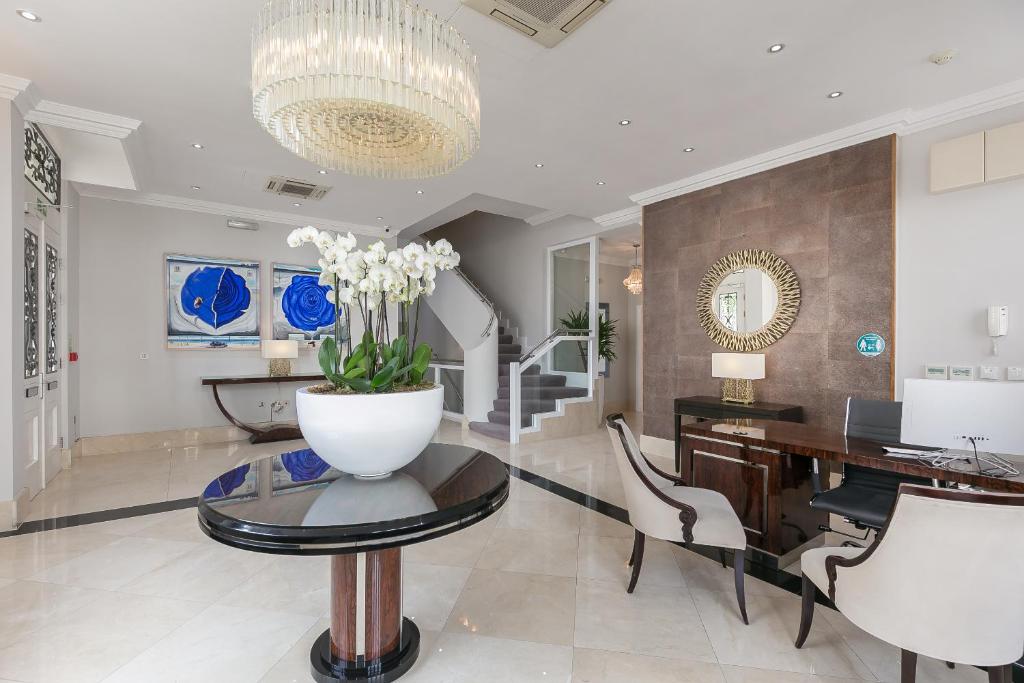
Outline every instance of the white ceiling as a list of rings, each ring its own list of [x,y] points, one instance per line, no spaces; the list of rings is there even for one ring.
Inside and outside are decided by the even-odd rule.
[[[482,147],[477,156],[452,175],[426,181],[385,181],[317,173],[315,167],[280,148],[252,119],[249,88],[249,30],[260,0],[91,1],[23,0],[44,19],[34,24],[17,17],[10,2],[0,12],[0,72],[32,80],[42,99],[143,121],[139,131],[144,162],[142,191],[296,215],[398,229],[430,223],[430,217],[451,212],[451,205],[481,196],[545,212],[595,217],[630,206],[629,195],[904,108],[923,108],[1024,78],[1024,3],[1019,0],[773,1],[616,0],[555,49],[546,49],[452,0],[424,0],[421,4],[452,20],[481,57]],[[286,175],[335,186],[327,198],[294,209],[291,199],[262,193],[262,183],[269,175]],[[938,67],[926,61],[931,52],[952,47],[961,55],[948,66]],[[772,56],[765,49],[777,41],[788,47]],[[832,89],[845,91],[839,100],[825,98]],[[207,147],[200,152],[190,147],[197,140]]]

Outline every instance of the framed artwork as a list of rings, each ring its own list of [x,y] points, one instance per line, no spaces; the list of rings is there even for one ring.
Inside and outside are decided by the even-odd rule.
[[[241,465],[219,476],[208,484],[202,495],[207,501],[233,501],[249,499],[258,497],[258,475],[260,462]]]
[[[318,283],[320,272],[319,268],[274,263],[272,275],[273,294],[272,339],[294,339],[300,341],[317,341],[334,334],[335,312],[334,305],[327,298],[329,287]],[[343,309],[341,325],[342,342],[349,336],[349,321],[345,318]]]
[[[296,489],[304,489],[314,485],[329,483],[338,477],[338,471],[333,469],[310,449],[304,449],[285,453],[274,458],[272,468],[272,495],[278,495],[284,492],[292,492]]]
[[[170,349],[258,349],[260,344],[260,313],[259,303],[260,263],[252,261],[179,255],[166,255],[165,260],[165,279],[167,298],[167,344]]]
[[[39,191],[46,201],[59,211],[59,206],[61,202],[61,161],[55,150],[36,123],[27,123],[25,127],[24,174],[31,184]]]
[[[598,318],[601,323],[610,320],[610,304],[606,303],[598,303]],[[598,364],[599,372],[602,377],[610,377],[610,362],[605,358],[599,356]]]

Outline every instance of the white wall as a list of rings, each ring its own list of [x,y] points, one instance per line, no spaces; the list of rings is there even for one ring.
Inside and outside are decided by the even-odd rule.
[[[69,182],[65,181],[62,190],[62,203],[71,206],[61,211],[62,231],[64,238],[64,252],[63,252],[65,287],[63,343],[67,345],[64,351],[66,394],[67,398],[63,429],[66,438],[65,443],[69,445],[79,438],[80,394],[80,366],[78,362],[70,363],[66,354],[71,351],[79,351],[79,267],[80,261],[78,257],[80,230],[79,221],[81,197]]]
[[[1024,254],[1024,178],[934,195],[929,193],[929,147],[933,142],[1024,120],[1024,105],[1019,105],[901,138],[899,149],[897,212],[897,395],[901,397],[903,379],[922,376],[925,363],[975,365],[997,365],[1004,371],[1008,365],[1024,365],[1024,286],[1020,285]],[[1010,334],[1000,340],[1000,356],[991,357],[991,342],[987,334],[985,307],[993,303],[1010,306]]]
[[[15,453],[22,445],[22,384],[24,355],[23,338],[23,283],[24,279],[22,209],[24,125],[22,115],[11,100],[0,98],[0,271],[5,275],[0,281],[0,322],[0,327],[5,331],[0,337],[0,501],[12,500],[24,483],[19,480],[20,468],[15,467]],[[0,530],[10,523],[9,507],[0,508]]]
[[[592,220],[569,216],[534,228],[522,220],[479,212],[475,212],[423,235],[429,240],[446,237],[462,256],[460,267],[484,292],[513,324],[519,327],[521,336],[526,336],[531,345],[540,342],[547,334],[545,297],[547,247],[596,234],[603,228]]]
[[[616,359],[609,364],[609,376],[605,381],[605,412],[622,411],[633,411],[632,387],[635,362],[633,346],[633,332],[631,328],[631,311],[638,302],[638,297],[629,294],[621,282],[629,275],[630,268],[624,266],[605,263],[599,263],[598,303],[608,303],[611,319],[616,321],[617,340],[615,345]]]
[[[199,213],[84,197],[80,201],[79,287],[80,307],[80,432],[83,437],[223,425],[227,423],[215,406],[210,388],[199,385],[202,375],[266,374],[266,364],[258,350],[170,350],[166,348],[166,304],[164,282],[164,255],[170,253],[254,259],[262,262],[260,301],[262,335],[270,334],[271,269],[274,262],[314,265],[317,251],[310,245],[291,250],[284,241],[292,226],[265,224],[256,232],[227,229],[224,217]],[[239,419],[265,422],[270,408],[258,408],[259,401],[287,400],[291,403],[278,419],[294,419],[294,392],[298,383],[224,388],[226,405]],[[299,371],[319,371],[314,351],[303,349],[292,369]],[[361,334],[361,322],[353,320],[353,335]],[[360,237],[361,245],[373,240]]]

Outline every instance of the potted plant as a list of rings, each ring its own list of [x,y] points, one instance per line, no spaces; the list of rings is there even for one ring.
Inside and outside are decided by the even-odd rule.
[[[442,417],[443,388],[424,379],[432,355],[429,345],[417,342],[419,310],[422,298],[434,292],[436,272],[457,267],[460,257],[445,239],[425,246],[415,243],[389,251],[381,240],[360,251],[353,234],[338,235],[309,226],[294,230],[287,239],[291,248],[313,243],[321,254],[319,284],[335,307],[335,335],[322,340],[317,360],[329,383],[300,389],[295,397],[300,430],[312,449],[325,461],[341,471],[365,478],[386,476],[415,459],[434,435]],[[342,310],[347,314],[356,307],[365,329],[359,343],[346,349],[340,345]],[[393,340],[388,318],[390,305],[399,311],[398,335]]]

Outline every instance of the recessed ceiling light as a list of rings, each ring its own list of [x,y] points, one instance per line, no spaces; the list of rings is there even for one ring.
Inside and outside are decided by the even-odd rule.
[[[687,147],[682,150],[686,153],[690,153],[695,151],[695,148],[693,147]]]
[[[624,119],[619,121],[619,125],[622,126],[627,126],[631,124],[631,120],[627,119]]]
[[[780,52],[785,48],[785,44],[781,43],[777,43],[770,46],[767,50],[767,52],[772,54]]]
[[[603,186],[606,184],[605,181],[598,181],[595,183],[599,186]]]
[[[325,175],[329,172],[326,170],[320,169],[322,170],[318,170],[318,173],[322,175]]]
[[[34,12],[30,10],[24,9],[17,9],[16,13],[24,19],[35,23],[41,22],[41,17]]]
[[[544,164],[542,163],[537,163],[536,162],[535,167],[539,169],[544,167]]]
[[[384,220],[382,216],[379,216],[375,218],[377,221],[381,221]]]
[[[195,149],[199,150],[204,149],[204,145],[200,143],[192,143],[192,147]]]
[[[420,189],[415,192],[419,195],[423,195],[424,194],[424,190]]]
[[[835,99],[840,97],[844,94],[843,93],[842,91],[834,91],[830,93],[826,96],[830,99]]]
[[[192,185],[191,188],[193,190],[199,190],[201,189],[200,186],[196,185]]]
[[[295,207],[300,207],[302,204],[299,202],[293,202],[292,206],[293,205]]]

